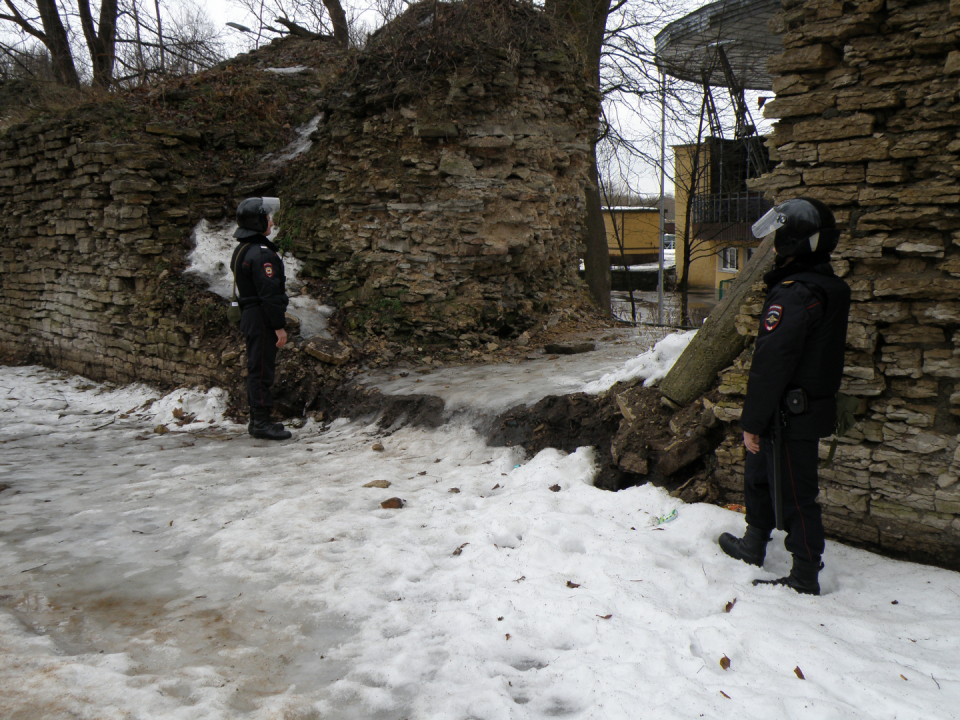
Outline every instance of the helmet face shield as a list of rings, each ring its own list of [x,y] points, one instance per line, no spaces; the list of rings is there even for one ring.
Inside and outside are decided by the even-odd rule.
[[[787,223],[787,216],[781,210],[781,206],[777,206],[768,211],[767,213],[752,225],[751,230],[754,237],[762,239],[768,235],[777,231]]]
[[[261,197],[263,211],[269,216],[272,216],[280,207],[280,202],[279,198],[273,197]]]

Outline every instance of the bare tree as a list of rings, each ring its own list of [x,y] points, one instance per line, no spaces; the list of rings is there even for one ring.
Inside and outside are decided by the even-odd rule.
[[[290,34],[307,34],[332,37],[335,42],[345,48],[350,42],[350,25],[347,14],[339,0],[234,0],[234,4],[245,11],[254,19],[255,46],[259,46],[264,36]],[[286,30],[281,30],[273,25],[281,25]]]

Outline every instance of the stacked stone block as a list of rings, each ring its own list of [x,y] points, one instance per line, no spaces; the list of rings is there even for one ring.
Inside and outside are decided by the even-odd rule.
[[[832,207],[843,232],[834,259],[835,270],[851,285],[853,296],[842,391],[862,398],[863,420],[840,442],[833,465],[821,471],[821,497],[827,529],[834,537],[955,568],[960,566],[960,245],[960,108],[956,91],[960,69],[960,1],[919,4],[902,0],[871,0],[848,2],[786,0],[776,23],[784,38],[785,52],[770,59],[777,97],[766,105],[766,114],[779,119],[769,145],[781,164],[757,183],[776,202],[803,196],[820,199]],[[738,417],[751,357],[751,347],[724,374],[718,415],[731,423]],[[721,484],[734,497],[741,491],[743,450],[735,425],[718,452]],[[739,332],[756,335],[764,290],[761,286],[741,309]]]
[[[306,273],[329,279],[355,330],[396,334],[423,333],[438,337],[481,331],[518,334],[548,307],[557,308],[582,300],[577,270],[586,177],[592,155],[593,122],[588,108],[597,105],[597,94],[580,82],[574,65],[559,53],[539,51],[521,60],[517,68],[506,67],[489,75],[453,74],[420,95],[382,107],[362,92],[345,105],[332,105],[314,137],[318,146],[307,168],[315,183],[300,190],[297,201],[312,225],[312,233],[296,240],[295,251],[307,260]]]

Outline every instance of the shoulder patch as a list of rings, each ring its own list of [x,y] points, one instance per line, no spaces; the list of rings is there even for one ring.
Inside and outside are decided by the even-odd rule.
[[[772,332],[778,325],[782,318],[783,310],[782,306],[778,305],[771,305],[768,309],[764,321],[764,326],[767,332]]]
[[[794,283],[796,281],[783,281],[781,284],[781,285],[786,286],[788,286]]]
[[[268,278],[272,278],[274,275],[274,271],[273,267],[271,263],[264,263],[263,267],[264,273]]]

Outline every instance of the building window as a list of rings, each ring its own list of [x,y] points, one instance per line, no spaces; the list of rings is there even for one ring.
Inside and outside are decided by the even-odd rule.
[[[671,250],[675,249],[675,234],[669,234],[665,233],[663,237],[664,238],[663,245],[664,249],[668,249]]]
[[[738,262],[738,249],[734,247],[728,247],[722,249],[720,254],[721,270],[733,272],[737,271],[739,267]]]
[[[756,248],[745,248],[745,262],[748,264],[756,252]]]

